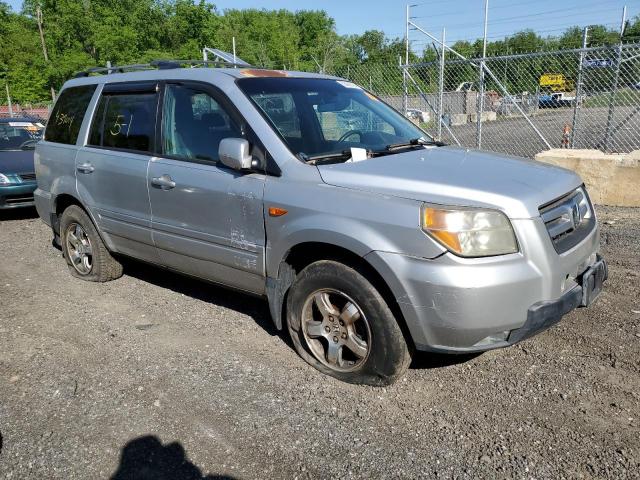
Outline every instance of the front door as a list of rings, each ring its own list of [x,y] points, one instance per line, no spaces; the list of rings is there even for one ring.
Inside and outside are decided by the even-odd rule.
[[[78,190],[84,204],[88,207],[110,246],[118,252],[158,264],[159,258],[151,237],[151,212],[146,180],[148,165],[155,148],[156,115],[159,96],[155,82],[126,82],[105,85],[100,98],[92,121],[87,144],[81,148],[76,158],[76,174]]]
[[[264,175],[256,173],[240,173],[218,163],[218,146],[222,138],[244,136],[242,122],[237,116],[223,107],[218,92],[205,86],[181,82],[166,84],[162,101],[161,154],[151,159],[148,172],[148,184],[152,215],[153,239],[163,263],[174,269],[213,281],[256,293],[264,293],[264,256],[265,242],[263,204]]]

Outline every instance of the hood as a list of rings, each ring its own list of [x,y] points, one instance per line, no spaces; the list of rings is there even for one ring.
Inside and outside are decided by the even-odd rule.
[[[539,216],[538,207],[562,196],[582,184],[581,178],[572,171],[531,160],[493,153],[454,147],[434,147],[425,149],[378,157],[362,161],[318,166],[323,181],[330,185],[439,204],[498,208],[512,218],[530,218]]]
[[[0,173],[34,173],[34,150],[3,151],[0,150]]]

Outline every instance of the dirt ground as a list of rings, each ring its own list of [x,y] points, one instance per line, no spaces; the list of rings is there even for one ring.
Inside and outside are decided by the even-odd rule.
[[[0,215],[0,479],[47,479],[352,478],[640,478],[640,209],[599,208],[604,253],[610,265],[610,278],[601,297],[592,308],[575,311],[549,331],[513,347],[476,356],[419,355],[405,377],[388,389],[345,385],[320,374],[297,357],[286,337],[273,330],[265,302],[133,262],[126,265],[124,278],[102,285],[72,279],[44,224],[31,212]]]

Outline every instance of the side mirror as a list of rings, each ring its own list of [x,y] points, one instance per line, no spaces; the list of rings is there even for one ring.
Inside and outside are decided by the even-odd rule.
[[[238,171],[245,170],[252,168],[252,158],[249,152],[250,148],[249,143],[246,139],[238,138],[226,138],[221,140],[219,147],[219,157],[221,162],[228,167]]]

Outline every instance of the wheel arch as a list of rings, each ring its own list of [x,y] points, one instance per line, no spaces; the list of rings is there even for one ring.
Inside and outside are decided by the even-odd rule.
[[[378,270],[361,255],[346,247],[330,243],[314,241],[306,241],[294,245],[287,251],[281,261],[278,269],[277,278],[267,278],[267,294],[272,319],[278,329],[282,329],[284,325],[286,312],[285,306],[289,289],[299,272],[312,263],[322,260],[331,260],[339,262],[355,270],[366,278],[376,289],[381,295],[393,313],[403,333],[408,345],[413,346],[413,342],[403,314],[391,289]]]
[[[57,242],[60,238],[60,222],[62,215],[67,208],[73,205],[77,206],[83,210],[88,216],[96,229],[99,236],[107,247],[109,251],[113,251],[112,245],[107,235],[103,234],[96,221],[91,211],[85,207],[81,201],[74,195],[67,193],[60,193],[53,199],[52,223],[52,227]]]

